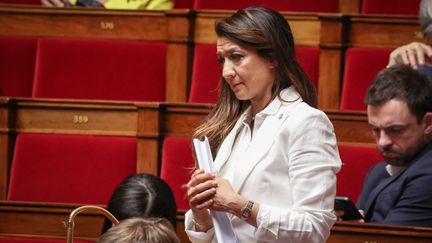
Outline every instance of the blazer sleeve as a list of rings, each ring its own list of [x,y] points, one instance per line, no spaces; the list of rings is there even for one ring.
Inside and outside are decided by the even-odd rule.
[[[266,205],[261,205],[257,220],[258,226],[256,233],[258,238],[271,235],[280,242],[325,242],[336,219],[333,213],[336,190],[336,174],[341,165],[340,159],[333,127],[326,115],[322,112],[314,109],[311,113],[307,110],[297,109],[292,112],[294,119],[287,119],[287,125],[282,132],[281,142],[284,148],[284,158],[287,164],[291,187],[290,191],[293,203],[291,208],[283,209]]]

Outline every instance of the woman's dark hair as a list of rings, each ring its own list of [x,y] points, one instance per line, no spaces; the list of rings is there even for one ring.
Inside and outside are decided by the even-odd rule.
[[[176,227],[176,205],[173,193],[169,186],[165,181],[158,177],[150,174],[141,173],[132,175],[123,180],[117,187],[110,198],[107,208],[119,221],[134,217],[160,217],[165,218],[170,221],[174,228]],[[106,219],[103,228],[102,233],[106,232],[111,226],[111,222]]]
[[[274,10],[261,7],[250,7],[238,11],[230,17],[223,19],[216,23],[215,30],[218,38],[226,38],[242,47],[246,47],[255,50],[259,56],[268,60],[276,65],[275,80],[272,87],[272,98],[277,97],[283,89],[293,86],[300,95],[304,102],[316,108],[316,92],[313,85],[297,61],[295,54],[295,47],[294,40],[291,29],[287,21],[281,14]],[[207,135],[213,154],[216,154],[218,148],[222,142],[234,126],[241,114],[249,107],[250,103],[248,100],[238,100],[225,79],[221,76],[220,85],[221,89],[219,98],[214,108],[206,118],[204,123],[197,128],[194,134],[194,138],[201,138]]]

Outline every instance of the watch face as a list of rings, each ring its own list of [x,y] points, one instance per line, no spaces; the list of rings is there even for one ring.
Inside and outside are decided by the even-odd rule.
[[[255,204],[251,201],[250,200],[244,209],[243,207],[242,213],[240,218],[243,220],[246,220],[251,216],[253,204]]]

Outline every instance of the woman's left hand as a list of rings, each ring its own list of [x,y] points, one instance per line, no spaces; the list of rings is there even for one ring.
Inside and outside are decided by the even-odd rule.
[[[215,180],[217,184],[216,192],[213,198],[213,203],[211,207],[212,210],[228,212],[232,214],[237,215],[241,214],[242,208],[246,205],[248,201],[235,192],[229,181],[224,179],[220,177],[216,177]]]

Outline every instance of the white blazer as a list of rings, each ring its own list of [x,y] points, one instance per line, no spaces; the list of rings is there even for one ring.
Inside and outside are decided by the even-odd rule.
[[[239,242],[325,242],[336,219],[333,213],[334,201],[336,189],[336,174],[341,165],[333,127],[326,115],[322,112],[309,106],[303,102],[295,88],[291,87],[281,92],[281,98],[275,98],[255,119],[263,118],[262,124],[254,133],[254,137],[249,147],[241,156],[241,166],[225,166],[230,157],[237,134],[248,114],[249,110],[245,111],[221,145],[215,160],[215,164],[220,176],[224,177],[229,169],[235,169],[233,178],[229,179],[234,189],[240,194],[250,200],[260,203],[260,208],[257,218],[258,227],[251,226],[236,216],[229,215],[235,233]],[[192,220],[192,214],[190,210],[186,213],[185,222],[186,232],[192,242],[215,242],[213,228],[207,232],[195,232]]]

